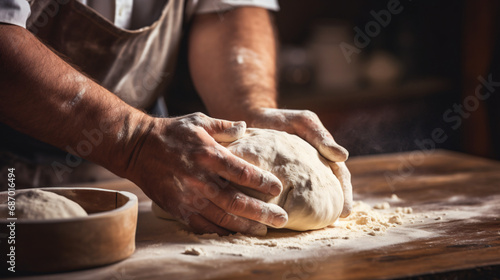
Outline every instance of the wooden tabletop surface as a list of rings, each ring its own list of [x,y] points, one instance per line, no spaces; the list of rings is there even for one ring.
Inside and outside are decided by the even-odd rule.
[[[137,251],[127,260],[104,267],[72,272],[26,277],[26,279],[115,279],[119,280],[146,279],[362,279],[388,279],[414,277],[420,279],[461,278],[475,278],[498,279],[500,275],[500,163],[493,161],[445,151],[413,152],[352,158],[347,162],[353,176],[355,200],[382,201],[395,193],[400,199],[396,206],[412,207],[415,213],[435,213],[423,223],[405,224],[398,230],[389,231],[386,237],[365,237],[355,242],[370,245],[355,250],[332,246],[326,254],[323,248],[317,248],[324,253],[315,258],[313,254],[295,254],[293,259],[274,261],[265,258],[269,247],[262,247],[262,258],[244,258],[242,254],[227,255],[208,259],[182,254],[190,240],[171,233],[173,229],[180,229],[179,223],[159,220],[152,216],[147,197],[133,184],[125,180],[92,185],[97,187],[132,191],[139,196],[140,204],[136,241]],[[426,232],[418,238],[403,239],[399,242],[387,242],[404,232]]]

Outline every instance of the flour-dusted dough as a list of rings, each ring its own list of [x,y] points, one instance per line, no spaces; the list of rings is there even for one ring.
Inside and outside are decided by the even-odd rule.
[[[234,154],[255,165],[276,175],[282,183],[284,188],[280,196],[274,197],[240,186],[235,186],[243,192],[264,201],[280,205],[288,214],[289,220],[285,228],[302,231],[322,228],[332,224],[338,219],[343,207],[343,194],[340,183],[331,170],[326,160],[320,155],[316,149],[298,136],[274,130],[262,129],[247,129],[246,135],[238,140],[227,145],[228,149]]]
[[[15,195],[15,217],[21,220],[40,220],[57,219],[79,217],[88,216],[87,212],[77,203],[65,197],[52,192],[35,189],[35,190],[22,191]],[[6,217],[8,211],[6,202],[0,205],[0,212],[2,216]]]
[[[288,214],[289,220],[285,228],[301,231],[323,228],[334,223],[338,218],[342,210],[344,198],[340,183],[331,170],[326,160],[319,154],[317,150],[308,143],[297,136],[278,131],[265,129],[247,129],[246,135],[232,143],[223,143],[232,153],[255,165],[276,175],[283,184],[284,188],[281,194],[275,198],[245,187],[235,186],[244,193],[261,200],[281,206]],[[153,203],[153,211],[158,217],[172,219],[171,215]]]

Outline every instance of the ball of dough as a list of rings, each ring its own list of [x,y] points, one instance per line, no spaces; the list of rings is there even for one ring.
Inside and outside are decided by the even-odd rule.
[[[42,220],[81,217],[88,216],[87,212],[77,203],[65,197],[52,192],[35,189],[31,190],[21,191],[14,196],[15,200],[15,217],[20,220]],[[7,202],[0,205],[0,212],[5,219],[8,212]]]
[[[344,198],[340,183],[330,168],[326,159],[321,156],[315,148],[298,136],[279,131],[266,129],[247,129],[246,134],[238,140],[225,145],[232,153],[255,165],[276,175],[282,183],[284,188],[279,196],[273,197],[242,186],[234,186],[244,193],[267,202],[279,205],[288,213],[289,220],[285,228],[301,231],[323,228],[334,223],[339,217],[343,207]]]

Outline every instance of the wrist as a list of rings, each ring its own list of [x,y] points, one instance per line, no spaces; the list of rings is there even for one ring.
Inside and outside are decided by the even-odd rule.
[[[276,93],[263,95],[260,91],[258,98],[250,98],[243,102],[242,102],[244,110],[243,108],[242,112],[244,113],[244,117],[242,120],[246,121],[249,126],[254,126],[258,124],[266,114],[269,109],[277,109],[278,107]]]
[[[110,137],[109,141],[106,146],[108,147],[106,155],[104,166],[108,167],[111,171],[120,176],[131,179],[132,174],[139,156],[144,146],[153,133],[156,122],[154,118],[138,110],[134,109],[128,112],[117,121],[115,126],[107,133]]]
[[[269,117],[269,111],[277,109],[277,105],[267,104],[263,104],[259,106],[253,106],[249,107],[247,112],[247,116],[245,120],[246,121],[248,126],[251,127],[262,127],[262,123]]]

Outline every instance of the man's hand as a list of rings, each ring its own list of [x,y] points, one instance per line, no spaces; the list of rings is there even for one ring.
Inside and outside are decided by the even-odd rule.
[[[352,192],[351,175],[344,162],[348,157],[348,151],[344,148],[337,144],[331,134],[325,128],[316,114],[307,110],[291,110],[267,108],[257,109],[250,126],[255,127],[272,129],[284,131],[296,135],[308,142],[318,150],[322,156],[329,160],[330,166],[332,170],[340,182],[343,190],[344,198],[344,205],[341,217],[346,217],[351,213],[352,207]]]
[[[245,120],[252,126],[280,130],[295,134],[312,144],[323,156],[329,160],[333,171],[341,183],[344,191],[345,202],[342,217],[348,216],[352,207],[352,188],[350,180],[350,174],[344,163],[348,156],[347,151],[336,143],[331,135],[323,126],[318,118],[314,113],[307,111],[268,109],[261,108],[277,108],[276,55],[277,44],[271,16],[266,10],[260,8],[240,7],[225,13],[223,19],[215,14],[207,14],[197,15],[193,22],[190,34],[189,57],[190,70],[194,83],[210,114],[215,117],[233,120]]]
[[[244,135],[246,128],[245,122],[232,122],[210,118],[200,112],[182,117],[167,119],[154,119],[154,126],[144,142],[135,145],[126,174],[144,190],[146,194],[161,207],[200,233],[214,232],[223,235],[231,231],[261,235],[266,233],[266,225],[281,227],[287,223],[287,213],[277,205],[269,204],[248,196],[230,186],[231,182],[274,196],[280,194],[283,188],[279,179],[269,172],[261,169],[235,156],[217,142],[232,142]]]
[[[25,29],[17,26],[0,24],[0,91],[0,121],[24,133],[62,149],[78,150],[82,143],[88,142],[87,135],[91,132],[100,134],[100,141],[89,149],[84,149],[80,156],[103,166],[120,176],[130,179],[136,183],[158,204],[187,223],[199,232],[213,232],[224,234],[234,231],[257,234],[265,233],[266,227],[260,223],[281,227],[287,222],[287,213],[276,205],[270,205],[244,195],[229,186],[229,181],[278,196],[282,188],[280,181],[273,175],[257,168],[234,156],[216,141],[233,141],[244,133],[246,124],[217,120],[198,114],[179,118],[163,119],[152,118],[126,104],[116,96],[77,71],[56,55]]]

